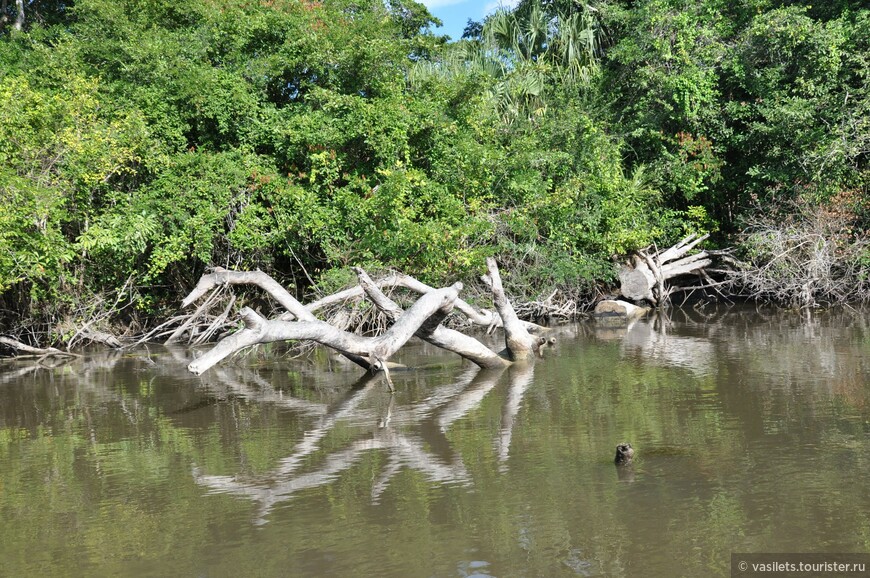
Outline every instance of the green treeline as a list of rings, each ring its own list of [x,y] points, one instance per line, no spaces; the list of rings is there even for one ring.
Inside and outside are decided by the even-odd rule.
[[[713,232],[722,244],[739,244],[748,259],[766,259],[760,238],[744,235],[748,223],[799,213],[834,220],[833,241],[845,247],[865,238],[870,219],[870,12],[861,1],[713,0],[604,0],[583,5],[564,0],[528,0],[468,27],[465,39],[454,41],[432,34],[433,16],[413,0],[269,0],[238,2],[219,0],[25,0],[23,21],[11,1],[0,25],[0,310],[8,324],[38,323],[54,329],[109,303],[130,323],[174,308],[208,266],[264,269],[300,293],[345,282],[348,266],[395,267],[435,284],[478,275],[484,256],[496,254],[509,272],[509,290],[526,298],[561,286],[579,297],[614,279],[614,258],[653,243],[666,246],[689,232]],[[870,263],[870,253],[862,249],[853,257]]]

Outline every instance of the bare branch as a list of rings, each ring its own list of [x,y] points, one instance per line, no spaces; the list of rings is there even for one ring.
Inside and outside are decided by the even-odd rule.
[[[210,307],[220,294],[220,284],[211,293],[209,296],[184,323],[181,325],[166,339],[165,344],[169,344],[177,342],[187,329]]]
[[[692,234],[682,240],[674,246],[661,253],[658,258],[658,262],[663,265],[668,262],[679,258],[685,255],[690,251],[709,237],[709,233],[695,239],[696,234]]]
[[[77,357],[77,355],[69,352],[65,352],[52,347],[44,348],[34,347],[30,346],[11,338],[5,337],[0,337],[0,344],[8,346],[15,350],[20,351],[26,354],[37,356]]]
[[[478,340],[462,333],[445,327],[440,324],[433,328],[422,327],[415,335],[436,346],[458,354],[484,368],[496,368],[505,367],[510,364],[506,359],[493,352]],[[353,268],[359,277],[360,285],[372,302],[392,320],[402,315],[402,309],[382,292],[362,268]]]
[[[456,299],[455,309],[463,314],[473,324],[489,328],[502,327],[503,323],[497,313],[486,310],[478,310],[462,299]],[[408,275],[399,273],[394,273],[373,283],[381,289],[393,287],[401,287],[422,295],[435,290],[434,288]],[[356,286],[337,293],[324,297],[305,306],[306,309],[312,313],[331,305],[362,297],[365,292],[361,286]],[[523,321],[529,331],[533,333],[541,333],[546,332],[547,328],[527,321]]]
[[[712,260],[708,258],[707,253],[702,252],[671,263],[662,267],[662,277],[666,280],[682,275],[688,274],[702,270],[712,264]]]
[[[282,286],[269,276],[261,271],[230,271],[217,266],[213,273],[202,276],[196,286],[182,302],[182,307],[186,307],[218,285],[230,284],[235,285],[245,284],[258,286],[271,296],[287,311],[291,313],[298,319],[306,321],[315,319],[314,315],[309,311]]]
[[[450,311],[462,285],[458,283],[449,288],[437,290],[423,296],[384,334],[373,338],[363,337],[339,330],[311,316],[310,320],[291,322],[279,320],[266,320],[247,306],[240,312],[246,328],[223,339],[209,351],[189,365],[187,369],[196,374],[200,374],[230,355],[254,344],[294,340],[310,340],[330,347],[353,359],[368,359],[368,367],[376,369],[387,369],[386,362],[429,319],[442,320]]]

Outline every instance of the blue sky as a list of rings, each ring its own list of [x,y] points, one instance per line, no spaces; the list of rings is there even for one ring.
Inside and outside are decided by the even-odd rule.
[[[443,22],[443,26],[433,30],[436,34],[447,34],[454,40],[458,40],[461,36],[469,18],[476,21],[480,21],[488,14],[494,11],[500,6],[512,7],[517,4],[517,0],[418,0],[426,6],[432,14]]]

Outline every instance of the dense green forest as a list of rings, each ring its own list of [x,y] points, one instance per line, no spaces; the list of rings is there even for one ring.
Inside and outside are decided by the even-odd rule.
[[[612,284],[617,258],[649,244],[668,245],[689,232],[711,232],[716,243],[735,246],[739,256],[771,276],[783,267],[769,267],[779,254],[826,255],[820,270],[804,271],[810,293],[822,277],[852,284],[857,300],[869,296],[870,158],[870,10],[863,1],[713,0],[528,0],[468,26],[461,41],[434,35],[432,14],[413,0],[75,0],[4,1],[0,31],[0,311],[4,326],[61,340],[97,310],[117,312],[106,321],[134,328],[167,313],[209,267],[261,268],[301,295],[346,283],[349,266],[396,267],[434,284],[476,277],[486,256],[496,255],[506,270],[508,289],[522,300],[559,288],[581,300]]]

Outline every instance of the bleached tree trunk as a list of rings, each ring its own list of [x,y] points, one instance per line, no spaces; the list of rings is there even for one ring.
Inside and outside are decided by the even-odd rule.
[[[292,322],[277,320],[267,320],[249,308],[242,309],[241,315],[245,325],[244,329],[218,342],[212,349],[189,365],[187,369],[196,374],[200,374],[231,354],[258,343],[295,340],[309,340],[325,345],[342,353],[360,359],[367,359],[369,368],[377,370],[388,369],[387,360],[413,336],[423,323],[432,318],[443,320],[452,308],[462,284],[457,282],[454,286],[423,295],[384,335],[369,338],[338,330],[327,323],[313,318]]]
[[[664,251],[641,250],[632,256],[631,262],[622,268],[619,273],[621,294],[628,299],[634,301],[648,301],[655,305],[662,305],[667,301],[672,288],[667,282],[677,277],[692,274],[703,274],[704,269],[712,264],[711,252],[705,251],[688,254],[710,235],[697,236],[693,234],[685,238],[675,245]]]
[[[65,357],[75,357],[77,354],[61,351],[53,347],[43,348],[30,346],[11,338],[5,337],[0,337],[0,344],[7,346],[26,355],[42,356],[47,357],[54,356]]]
[[[458,354],[484,368],[499,368],[509,365],[509,361],[491,350],[476,339],[455,330],[447,328],[439,324],[432,328],[428,324],[421,327],[416,335],[422,339],[434,345]],[[353,268],[359,277],[360,286],[369,298],[393,323],[403,314],[403,310],[396,303],[389,299],[371,279],[365,271],[360,268]]]
[[[554,341],[541,336],[531,335],[530,330],[541,331],[545,328],[519,320],[504,292],[495,259],[488,259],[485,280],[490,287],[498,314],[483,315],[466,304],[462,307],[469,316],[485,319],[493,325],[497,319],[504,328],[506,349],[499,353],[494,352],[475,338],[443,326],[442,322],[457,305],[461,282],[444,289],[433,289],[408,276],[397,276],[403,284],[423,293],[407,311],[386,296],[375,282],[361,269],[356,269],[359,281],[359,294],[367,296],[392,324],[386,332],[376,337],[365,337],[344,331],[316,318],[312,311],[336,300],[338,295],[344,300],[352,296],[349,289],[305,307],[271,277],[260,271],[231,271],[220,268],[202,277],[183,303],[186,307],[216,288],[228,285],[248,284],[260,287],[288,312],[276,319],[266,319],[246,306],[240,313],[245,328],[220,340],[216,345],[187,366],[192,373],[200,374],[232,354],[255,344],[279,341],[302,340],[312,341],[332,348],[366,369],[384,371],[389,384],[389,358],[413,336],[457,354],[484,368],[503,368],[515,361],[531,358],[542,353],[542,348]],[[200,315],[202,305],[193,316]],[[175,331],[170,339],[179,337]]]
[[[542,353],[542,349],[548,344],[548,340],[541,336],[533,336],[527,329],[525,324],[518,318],[512,305],[505,295],[500,275],[495,259],[489,256],[486,261],[488,273],[481,278],[490,288],[492,292],[494,305],[502,320],[504,326],[506,350],[502,353],[512,361],[531,358]]]
[[[484,309],[478,310],[460,298],[456,300],[455,309],[465,315],[472,324],[487,327],[490,331],[497,328],[503,327],[503,321],[497,313]],[[401,287],[422,295],[436,289],[408,275],[400,273],[394,273],[375,282],[376,286],[382,289],[393,287]],[[332,304],[339,303],[362,296],[365,292],[362,286],[355,286],[331,295],[324,297],[305,306],[305,309],[312,313],[316,312]],[[521,321],[528,331],[536,334],[546,332],[546,328],[528,321]]]

